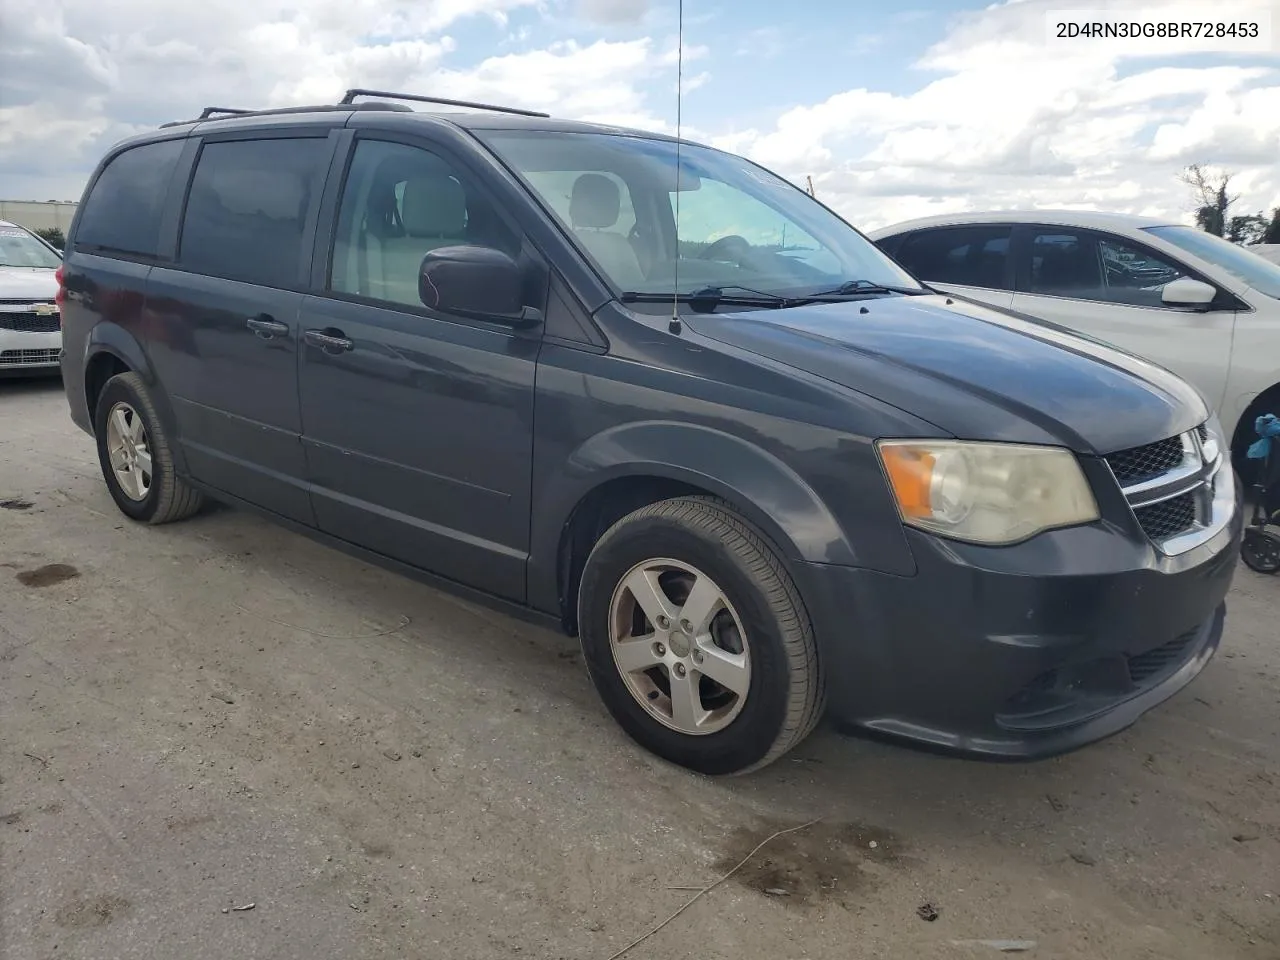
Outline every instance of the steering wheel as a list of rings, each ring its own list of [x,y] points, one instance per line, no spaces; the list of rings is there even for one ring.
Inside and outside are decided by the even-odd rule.
[[[726,260],[739,264],[752,253],[752,246],[746,239],[739,235],[726,235],[713,242],[704,249],[699,256],[700,259],[717,260]]]

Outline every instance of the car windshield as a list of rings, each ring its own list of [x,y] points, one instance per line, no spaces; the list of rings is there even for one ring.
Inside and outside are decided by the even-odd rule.
[[[1280,266],[1220,237],[1192,227],[1176,225],[1143,228],[1148,232],[1179,247],[1200,258],[1216,265],[1259,292],[1280,300]]]
[[[20,267],[57,269],[61,264],[61,258],[51,249],[38,239],[21,228],[12,226],[0,225],[0,267]]]
[[[678,171],[676,143],[629,135],[532,131],[481,131],[481,138],[532,190],[619,292],[642,295],[686,295],[716,287],[733,299],[764,299],[822,293],[850,284],[922,290],[919,284],[858,232],[794,185],[736,156],[706,147],[683,144]]]

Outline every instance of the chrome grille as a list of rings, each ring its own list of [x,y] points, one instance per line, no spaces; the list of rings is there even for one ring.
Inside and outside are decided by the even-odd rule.
[[[1136,508],[1134,512],[1139,524],[1150,539],[1160,543],[1192,528],[1196,520],[1196,507],[1194,493],[1189,492],[1148,506]]]
[[[55,349],[21,349],[0,351],[0,367],[8,366],[35,365],[59,362],[60,350]]]
[[[37,333],[48,333],[57,332],[60,328],[60,318],[56,303],[51,300],[20,300],[6,299],[0,301],[0,331],[6,331]]]
[[[1207,424],[1202,424],[1183,434],[1138,447],[1111,453],[1104,458],[1123,491],[1137,525],[1151,542],[1165,554],[1181,553],[1208,539],[1225,525],[1235,507],[1234,481],[1230,470],[1221,470],[1225,461],[1220,449],[1220,439],[1210,431]]]
[[[1181,464],[1184,458],[1182,438],[1176,436],[1158,442],[1110,454],[1105,458],[1122,487],[1148,480],[1168,472]]]
[[[60,329],[59,318],[57,314],[43,315],[32,312],[0,312],[0,330],[19,332],[45,333],[56,332]]]

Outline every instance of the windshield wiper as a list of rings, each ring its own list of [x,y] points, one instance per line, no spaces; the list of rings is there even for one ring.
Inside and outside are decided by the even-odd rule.
[[[660,303],[683,303],[692,306],[696,312],[710,312],[723,303],[778,308],[795,305],[799,300],[734,284],[707,287],[690,293],[671,293],[625,292],[620,297],[621,302]],[[725,294],[731,290],[743,291],[747,296]]]

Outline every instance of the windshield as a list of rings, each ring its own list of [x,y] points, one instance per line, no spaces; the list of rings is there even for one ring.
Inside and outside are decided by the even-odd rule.
[[[482,131],[482,138],[526,183],[619,292],[656,295],[691,294],[712,287],[737,295],[794,296],[827,291],[849,282],[920,290],[919,284],[853,228],[790,183],[738,157],[705,147],[682,144],[678,179],[675,143],[626,135],[529,131]]]
[[[1247,247],[1241,247],[1222,238],[1195,228],[1180,225],[1143,228],[1154,235],[1216,265],[1256,290],[1268,296],[1280,299],[1280,265],[1272,263],[1249,251]]]
[[[23,267],[57,269],[61,264],[61,258],[50,248],[22,228],[0,224],[0,267]]]

